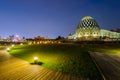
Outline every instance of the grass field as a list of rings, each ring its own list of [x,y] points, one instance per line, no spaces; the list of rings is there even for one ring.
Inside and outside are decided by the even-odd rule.
[[[88,78],[91,80],[102,80],[102,78],[100,74],[95,65],[91,59],[87,51],[87,47],[86,49],[83,45],[71,44],[41,44],[39,45],[22,45],[13,47],[13,48],[8,52],[12,55],[16,57],[20,58],[29,62],[32,63],[34,62],[33,57],[36,56],[40,59],[38,60],[44,64],[40,65],[43,66],[47,68],[62,72],[68,74],[74,75],[79,77]]]
[[[116,44],[112,43],[114,44],[101,44],[87,45],[88,47],[89,45],[88,50],[96,52],[101,52],[107,54],[114,54],[120,56],[120,44]]]

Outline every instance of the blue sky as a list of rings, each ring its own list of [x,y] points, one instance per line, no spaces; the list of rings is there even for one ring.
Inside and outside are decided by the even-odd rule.
[[[97,22],[102,29],[113,29],[120,28],[120,1],[118,0],[0,0],[0,36],[3,37],[7,37],[10,35],[17,34],[21,36],[22,37],[31,38],[38,35],[47,37],[51,38],[55,38],[60,35],[65,37],[69,35],[68,34],[72,33],[73,34],[74,33],[76,29],[78,24],[82,17],[87,16],[92,16]]]

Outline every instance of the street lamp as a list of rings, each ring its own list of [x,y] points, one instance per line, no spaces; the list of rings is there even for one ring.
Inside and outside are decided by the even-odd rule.
[[[35,56],[34,59],[34,63],[37,64],[38,62],[38,57]]]

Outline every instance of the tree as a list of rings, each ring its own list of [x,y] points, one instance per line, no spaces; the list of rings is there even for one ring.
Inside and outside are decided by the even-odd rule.
[[[58,40],[64,40],[65,38],[61,36],[59,36],[55,39]]]

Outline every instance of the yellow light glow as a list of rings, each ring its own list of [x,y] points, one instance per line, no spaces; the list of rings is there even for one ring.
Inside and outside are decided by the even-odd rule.
[[[38,62],[38,57],[35,56],[34,59],[34,63],[37,64]]]
[[[95,34],[92,36],[96,37],[98,35]]]
[[[16,46],[14,45],[13,43],[12,47]]]
[[[86,37],[88,37],[88,34],[85,34]]]
[[[23,45],[23,43],[19,44],[22,45]]]
[[[38,61],[38,57],[34,57],[35,62],[37,59]]]
[[[47,42],[44,42],[44,44],[47,44]]]
[[[57,43],[62,43],[60,41]]]
[[[11,48],[7,48],[7,51],[11,50],[9,49]]]

